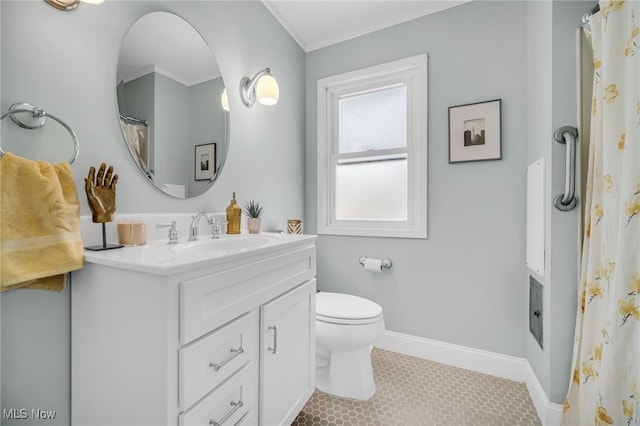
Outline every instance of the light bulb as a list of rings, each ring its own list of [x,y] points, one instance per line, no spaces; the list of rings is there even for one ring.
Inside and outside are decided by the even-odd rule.
[[[264,74],[259,80],[256,87],[256,91],[257,99],[261,104],[266,105],[274,105],[278,102],[279,96],[279,89],[278,84],[276,80],[273,76],[269,74]]]
[[[227,92],[225,87],[221,95],[221,103],[223,110],[229,112],[229,105]]]

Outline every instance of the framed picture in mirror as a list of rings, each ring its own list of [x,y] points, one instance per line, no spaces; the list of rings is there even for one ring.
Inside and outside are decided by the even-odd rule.
[[[449,107],[449,163],[489,160],[501,160],[501,99],[489,101]]]
[[[215,178],[216,168],[216,143],[208,143],[210,144],[195,145],[195,162],[194,166],[195,170],[195,181],[213,180]]]

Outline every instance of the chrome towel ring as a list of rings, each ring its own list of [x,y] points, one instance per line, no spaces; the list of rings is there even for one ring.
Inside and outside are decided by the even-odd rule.
[[[9,110],[0,115],[0,121],[8,116],[9,116],[14,123],[25,129],[35,129],[43,127],[46,121],[46,116],[56,121],[68,131],[72,138],[74,145],[74,147],[72,155],[68,161],[70,165],[77,159],[79,152],[79,142],[75,133],[64,121],[40,108],[27,103],[15,103],[10,106]],[[4,152],[0,146],[0,157],[4,155]],[[16,114],[20,114],[21,112],[24,116],[19,118]],[[28,113],[30,115],[25,117],[24,113]]]

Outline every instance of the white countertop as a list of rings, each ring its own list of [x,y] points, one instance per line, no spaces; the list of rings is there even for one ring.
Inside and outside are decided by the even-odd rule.
[[[259,234],[248,234],[224,235],[218,239],[203,237],[198,241],[191,242],[183,241],[177,244],[168,244],[168,239],[147,241],[144,245],[98,251],[84,250],[84,262],[159,275],[170,275],[195,269],[219,264],[228,261],[239,259],[297,245],[302,246],[312,244],[317,239],[315,235],[272,233],[263,232]]]

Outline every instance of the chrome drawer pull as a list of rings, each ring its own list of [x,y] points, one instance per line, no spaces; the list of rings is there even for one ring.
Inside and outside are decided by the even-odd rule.
[[[220,426],[230,418],[237,410],[243,406],[243,402],[241,400],[237,402],[230,401],[230,405],[234,407],[218,422],[212,419],[209,422],[210,425],[215,426]]]
[[[210,362],[210,367],[212,367],[216,372],[225,365],[232,360],[237,356],[243,353],[244,351],[242,347],[241,347],[237,349],[232,348],[230,349],[231,353],[231,355],[229,356],[219,364],[212,362]]]
[[[272,329],[274,338],[273,339],[273,346],[272,348],[268,348],[268,350],[273,352],[273,354],[277,354],[277,334],[278,326],[276,325],[272,326],[268,326],[268,329]]]

